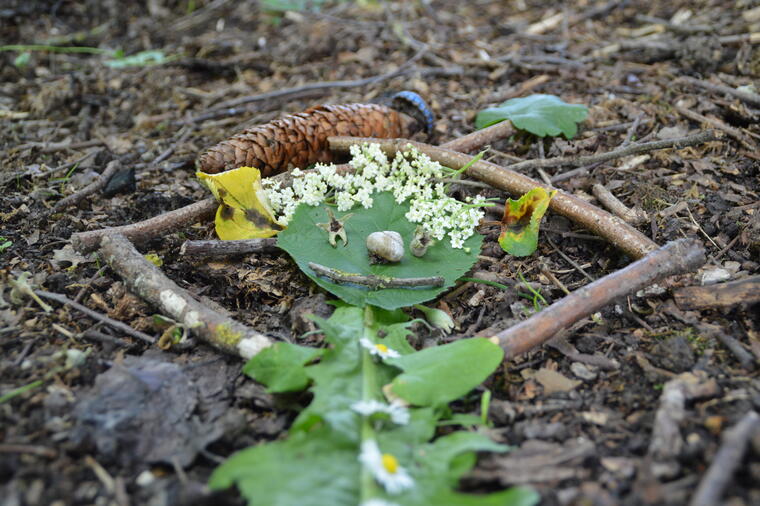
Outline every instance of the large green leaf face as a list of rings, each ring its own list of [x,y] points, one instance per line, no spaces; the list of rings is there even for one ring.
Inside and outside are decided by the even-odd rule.
[[[349,212],[350,216],[343,221],[348,242],[337,241],[337,247],[330,246],[327,232],[317,225],[329,222],[326,206],[299,206],[286,229],[278,234],[278,246],[290,254],[303,272],[322,287],[350,304],[358,306],[372,305],[387,309],[393,309],[411,305],[435,298],[441,292],[454,285],[455,281],[470,269],[476,260],[482,244],[482,238],[478,233],[465,240],[464,249],[453,249],[447,237],[431,246],[423,257],[419,258],[412,255],[408,249],[413,237],[416,226],[405,218],[410,205],[396,203],[391,193],[384,192],[374,195],[374,205],[368,209],[358,206]],[[445,281],[442,287],[400,288],[372,289],[358,285],[340,284],[316,275],[308,265],[309,261],[348,273],[403,278],[437,276],[442,276]],[[366,247],[366,236],[375,231],[396,231],[402,236],[405,246],[405,254],[401,262],[390,264],[371,264]],[[343,215],[336,213],[335,217],[341,221]]]
[[[488,108],[479,112],[476,118],[476,128],[480,129],[505,120],[510,120],[516,128],[527,131],[541,137],[550,136],[557,136],[561,133],[568,139],[574,137],[577,132],[577,123],[584,120],[588,114],[588,109],[582,104],[569,104],[552,95],[537,94],[526,97],[511,99],[496,107]]]

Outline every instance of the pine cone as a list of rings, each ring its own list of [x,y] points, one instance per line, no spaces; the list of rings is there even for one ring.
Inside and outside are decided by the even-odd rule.
[[[381,105],[371,104],[351,104],[347,105],[326,105],[314,107],[302,112],[250,128],[208,149],[199,159],[199,170],[206,173],[216,173],[242,166],[251,166],[260,169],[264,178],[275,175],[295,167],[304,168],[313,163],[333,161],[333,154],[328,150],[327,137],[340,135],[386,138],[408,137],[420,127],[419,122],[407,115]]]

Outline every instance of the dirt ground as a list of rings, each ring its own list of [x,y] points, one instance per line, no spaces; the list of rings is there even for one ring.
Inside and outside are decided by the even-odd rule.
[[[575,139],[537,139],[526,134],[494,143],[487,159],[504,166],[524,158],[591,155],[632,143],[686,136],[712,127],[720,139],[678,150],[668,149],[573,169],[561,168],[527,174],[593,201],[592,184],[601,183],[626,205],[647,213],[637,228],[659,244],[685,236],[703,241],[710,261],[697,273],[673,277],[621,300],[575,326],[562,339],[508,363],[484,386],[493,391],[491,437],[516,447],[509,455],[485,455],[461,487],[475,493],[517,484],[534,485],[545,504],[687,504],[734,426],[760,405],[760,304],[742,303],[689,309],[675,305],[673,293],[682,286],[699,286],[705,274],[731,283],[760,275],[760,104],[710,85],[738,88],[760,83],[760,46],[744,34],[760,32],[760,4],[749,0],[690,2],[582,1],[564,4],[528,1],[310,2],[311,10],[267,12],[256,1],[158,0],[144,2],[5,0],[0,7],[0,44],[41,44],[100,48],[102,55],[34,50],[18,61],[19,51],[0,51],[0,348],[0,396],[27,385],[28,390],[0,404],[0,503],[7,505],[67,504],[240,504],[235,492],[210,493],[203,487],[216,464],[238,449],[284,435],[301,399],[277,399],[240,374],[241,359],[220,355],[204,345],[167,353],[49,298],[51,312],[10,286],[27,272],[30,286],[64,296],[156,338],[155,310],[125,289],[123,281],[96,257],[76,254],[68,245],[72,233],[137,222],[209,197],[195,177],[194,160],[205,148],[242,129],[320,103],[366,102],[393,90],[411,89],[426,98],[437,118],[428,142],[439,144],[472,132],[477,111],[521,94],[546,93],[589,106],[590,113]],[[302,314],[325,310],[325,298],[285,255],[249,255],[230,262],[189,259],[178,252],[184,239],[213,238],[213,224],[201,223],[148,241],[139,251],[158,255],[163,272],[200,299],[269,336],[286,340],[308,329]],[[489,227],[482,256],[471,275],[512,285],[520,272],[549,302],[631,263],[630,257],[551,211],[545,219],[538,253],[521,260],[504,255]],[[530,313],[531,304],[515,292],[468,282],[442,298],[458,325],[450,340],[501,329]],[[724,505],[760,504],[760,430],[754,430],[722,493]],[[113,187],[54,213],[51,207],[89,183],[114,159],[127,169]],[[114,68],[105,64],[117,49],[128,55],[159,49],[169,60],[159,65]],[[174,390],[157,395],[133,386],[126,369],[157,379],[168,373]],[[142,418],[123,423],[121,396],[141,396]],[[294,92],[225,108],[224,101],[291,88]],[[478,413],[480,391],[454,406],[458,411]],[[443,336],[420,329],[420,342],[434,343]],[[348,83],[317,87],[305,85],[338,81]]]

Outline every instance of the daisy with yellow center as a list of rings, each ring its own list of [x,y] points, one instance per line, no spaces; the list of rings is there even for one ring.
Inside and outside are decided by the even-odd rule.
[[[386,345],[381,343],[376,344],[366,338],[360,339],[360,343],[364,348],[368,350],[371,355],[379,356],[381,359],[396,358],[400,357],[400,354],[396,351],[390,348]]]
[[[387,493],[394,495],[414,487],[414,481],[408,473],[399,463],[395,456],[388,454],[383,454],[375,441],[370,439],[363,442],[361,446],[361,451],[359,459],[363,466],[369,470],[377,482],[381,484]]]
[[[399,400],[394,400],[389,404],[375,400],[362,400],[354,403],[351,407],[355,412],[367,417],[380,413],[387,415],[394,424],[401,425],[405,425],[409,422],[410,416],[409,410]]]

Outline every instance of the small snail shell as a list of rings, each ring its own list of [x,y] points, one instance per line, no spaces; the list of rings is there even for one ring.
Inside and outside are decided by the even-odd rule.
[[[366,241],[367,248],[370,254],[371,260],[376,260],[372,263],[377,263],[377,258],[381,262],[389,262],[393,263],[398,262],[403,258],[404,252],[404,245],[403,240],[400,234],[394,231],[380,231],[369,234]]]

